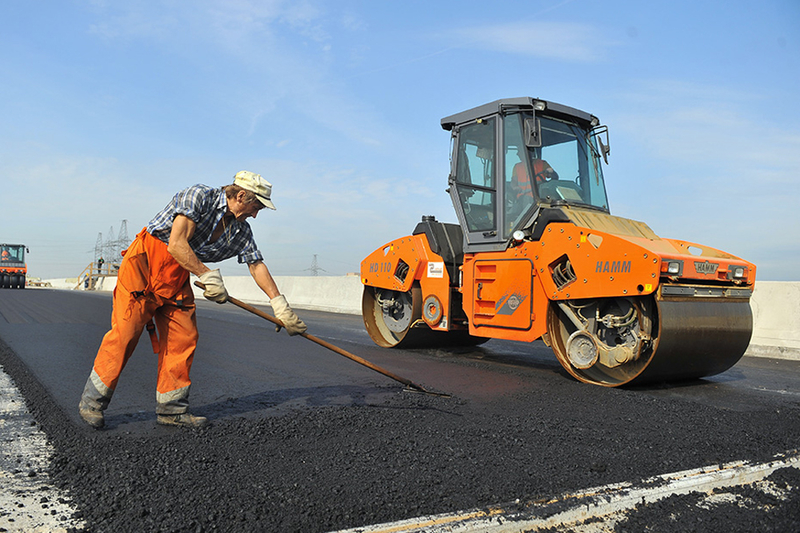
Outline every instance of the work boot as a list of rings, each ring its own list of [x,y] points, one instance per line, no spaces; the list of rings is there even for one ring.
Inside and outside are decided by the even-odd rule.
[[[205,417],[195,416],[189,413],[181,413],[183,414],[171,415],[163,415],[159,414],[157,417],[157,424],[166,425],[193,428],[200,428],[206,426],[209,420]]]
[[[96,409],[81,401],[79,405],[79,413],[81,417],[87,424],[96,429],[104,428],[104,415],[102,410]]]

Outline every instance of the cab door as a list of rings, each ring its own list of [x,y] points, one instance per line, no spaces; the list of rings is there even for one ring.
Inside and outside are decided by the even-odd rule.
[[[474,251],[504,250],[506,246],[502,233],[499,217],[503,214],[498,210],[499,195],[497,174],[498,158],[498,140],[497,125],[500,121],[495,117],[488,117],[456,128],[453,135],[457,138],[453,154],[453,164],[448,182],[450,195],[464,235],[466,249]]]
[[[486,327],[527,330],[531,328],[532,322],[533,288],[533,263],[527,259],[500,259],[496,260],[477,260],[473,262],[472,283],[472,300],[471,322],[477,328]]]

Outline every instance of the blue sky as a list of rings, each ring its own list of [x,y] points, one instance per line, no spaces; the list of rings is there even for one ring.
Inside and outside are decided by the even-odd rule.
[[[0,241],[27,243],[30,276],[75,278],[92,259],[98,233],[117,232],[124,218],[131,238],[180,189],[195,183],[223,185],[243,168],[260,173],[273,183],[276,212],[263,212],[251,225],[274,275],[308,275],[315,253],[323,274],[338,275],[357,271],[362,258],[389,240],[409,234],[423,214],[456,221],[446,188],[450,135],[439,127],[440,118],[503,97],[536,96],[588,111],[609,126],[612,152],[605,174],[612,213],[648,223],[660,235],[711,245],[757,263],[761,280],[798,280],[800,259],[800,4],[797,0],[731,1],[418,1],[390,2],[345,0],[43,1],[0,0],[0,179],[4,208],[0,213]],[[242,275],[247,272],[233,260],[221,264],[223,275]]]

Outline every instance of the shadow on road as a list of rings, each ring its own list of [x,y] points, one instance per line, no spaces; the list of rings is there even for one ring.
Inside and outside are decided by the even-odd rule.
[[[400,387],[328,386],[326,387],[308,387],[266,391],[239,397],[229,397],[210,403],[189,408],[193,414],[206,417],[211,421],[240,416],[259,418],[284,415],[293,410],[318,407],[353,406],[376,408],[414,410],[431,410],[449,414],[456,414],[436,405],[441,402],[426,402],[424,394],[405,391]],[[105,428],[111,430],[126,425],[144,422],[156,422],[156,413],[147,411],[107,414]],[[407,394],[411,397],[418,397],[420,401],[400,404],[391,400],[401,394]]]

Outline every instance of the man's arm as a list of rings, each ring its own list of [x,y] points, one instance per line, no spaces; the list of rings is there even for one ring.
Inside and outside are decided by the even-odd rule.
[[[199,276],[211,270],[198,259],[196,255],[189,245],[189,239],[193,236],[196,226],[195,222],[184,215],[177,214],[174,220],[168,245],[168,251],[181,266],[193,274]]]
[[[228,297],[219,269],[212,270],[200,261],[190,246],[188,241],[193,236],[196,226],[194,222],[184,215],[178,214],[174,219],[167,250],[180,266],[197,276],[205,286],[204,295],[207,299],[220,303],[227,301]]]
[[[256,283],[267,295],[271,299],[280,295],[280,292],[264,261],[258,261],[248,264],[250,273]]]
[[[267,267],[261,260],[248,264],[250,272],[257,284],[270,298],[270,303],[277,318],[281,320],[287,332],[291,335],[303,334],[307,329],[306,325],[296,314],[289,305],[285,297],[279,292],[278,288]]]

